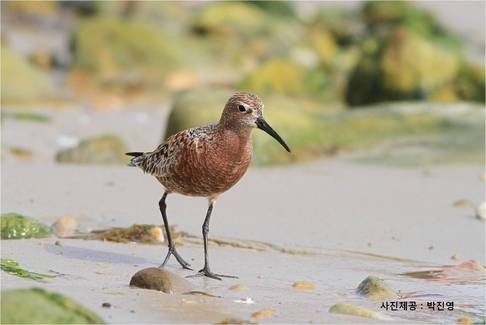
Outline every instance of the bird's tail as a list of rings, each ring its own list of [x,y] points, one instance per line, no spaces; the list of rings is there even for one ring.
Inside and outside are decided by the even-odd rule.
[[[139,164],[143,161],[144,157],[144,153],[142,152],[129,152],[125,154],[133,157],[130,161],[128,165],[130,166],[137,167],[141,165]]]

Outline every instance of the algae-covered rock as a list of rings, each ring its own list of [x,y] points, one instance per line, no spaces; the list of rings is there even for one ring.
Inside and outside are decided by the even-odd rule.
[[[165,73],[178,66],[178,58],[182,50],[180,45],[175,41],[174,37],[163,33],[157,26],[145,21],[135,20],[125,20],[113,17],[99,17],[84,20],[80,22],[74,34],[72,42],[74,51],[73,55],[74,59],[72,77],[73,83],[82,75],[90,75],[97,86],[113,89],[119,88],[127,90],[142,89],[160,86],[163,82]]]
[[[468,101],[485,102],[485,95],[486,91],[485,80],[485,70],[484,65],[477,65],[464,63],[461,67],[459,71],[458,75],[454,83],[454,86],[457,94],[460,98]]]
[[[455,99],[455,94],[445,94],[446,88],[452,86],[461,66],[459,54],[444,47],[440,43],[425,39],[419,35],[405,28],[397,28],[385,42],[375,39],[378,44],[371,53],[365,47],[363,55],[352,72],[348,81],[346,100],[351,105],[364,105],[384,101],[415,100],[434,99],[444,101]],[[362,44],[367,46],[370,42]]]
[[[175,97],[167,122],[164,139],[177,132],[188,128],[195,127],[218,122],[225,104],[232,94],[231,90],[211,89],[200,89],[198,90],[188,91],[181,93]]]
[[[364,317],[373,319],[384,320],[392,320],[392,318],[382,313],[374,311],[348,303],[337,303],[330,308],[329,311],[331,313],[343,314]]]
[[[417,6],[413,2],[407,1],[367,1],[364,5],[361,13],[362,19],[365,23],[370,31],[376,35],[381,34],[386,34],[392,32],[397,27],[403,27],[416,33],[427,39],[434,41],[439,41],[445,45],[454,49],[458,49],[461,45],[461,41],[457,36],[450,32],[442,24],[432,13]]]
[[[52,232],[49,227],[32,218],[28,217],[15,213],[8,213],[0,215],[1,227],[1,239],[13,239],[36,238],[41,238],[50,237]]]
[[[94,164],[122,164],[127,162],[125,153],[128,151],[126,146],[120,138],[114,135],[104,135],[87,139],[81,141],[77,147],[60,150],[56,155],[56,161],[62,163]]]
[[[442,49],[438,44],[434,44],[405,29],[396,29],[388,45],[383,54],[381,61],[380,67],[382,71],[382,82],[384,90],[388,90],[406,95],[414,92],[421,91],[427,95],[433,90],[451,82],[456,75],[459,68],[459,57],[455,54],[446,49]]]
[[[53,81],[46,72],[36,67],[10,50],[2,42],[1,49],[1,74],[2,78],[1,87],[1,97],[2,103],[43,100],[53,99],[57,94]]]
[[[200,32],[213,34],[248,35],[255,34],[262,31],[265,24],[266,17],[264,12],[258,7],[248,3],[238,2],[216,2],[203,7],[198,15],[195,19],[194,28]]]
[[[334,59],[339,49],[338,45],[335,40],[334,37],[330,31],[322,28],[318,29],[317,28],[310,31],[310,39],[311,45],[314,49],[320,60],[324,65],[328,66],[332,65]]]
[[[355,291],[359,294],[375,300],[384,300],[388,298],[395,297],[397,296],[397,293],[393,290],[382,280],[374,276],[369,276],[361,282]]]
[[[302,96],[312,94],[317,94],[324,91],[327,85],[327,78],[324,72],[319,69],[308,69],[304,67],[285,59],[270,59],[259,67],[251,72],[240,84],[240,88],[248,89],[254,92],[263,94],[276,93],[295,96]]]
[[[50,292],[40,288],[33,288],[29,289],[21,289],[5,291],[1,291],[1,324],[33,324],[37,323],[44,324],[94,324],[105,323],[101,318],[76,302],[58,293]]]
[[[185,279],[175,274],[164,269],[154,267],[150,267],[139,271],[131,278],[130,282],[130,286],[133,286],[141,288],[155,290],[170,294],[179,294],[191,291],[192,285]]]

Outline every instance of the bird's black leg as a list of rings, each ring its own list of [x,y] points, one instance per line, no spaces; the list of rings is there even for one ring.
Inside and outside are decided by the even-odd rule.
[[[204,264],[204,268],[199,271],[197,275],[201,275],[209,277],[214,279],[221,280],[221,277],[236,278],[238,277],[234,276],[233,276],[218,274],[211,272],[210,269],[208,259],[208,241],[209,223],[211,214],[213,207],[213,202],[210,202],[204,222],[202,228],[204,247],[204,258],[205,262]]]
[[[185,261],[178,253],[175,248],[174,244],[171,237],[169,225],[166,213],[166,205],[165,201],[168,194],[166,191],[159,202],[159,206],[163,219],[167,237],[168,243],[168,252],[163,263],[158,267],[160,268],[164,267],[172,254],[182,267],[185,269],[193,270],[189,266],[191,265]]]

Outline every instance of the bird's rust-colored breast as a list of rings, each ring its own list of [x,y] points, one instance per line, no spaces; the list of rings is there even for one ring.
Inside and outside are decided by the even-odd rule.
[[[250,134],[243,134],[225,129],[213,129],[212,132],[198,134],[191,136],[187,133],[185,138],[180,140],[184,142],[173,159],[166,166],[166,173],[157,176],[158,180],[165,186],[168,191],[194,196],[213,197],[226,191],[238,182],[247,170],[251,160],[252,151]]]

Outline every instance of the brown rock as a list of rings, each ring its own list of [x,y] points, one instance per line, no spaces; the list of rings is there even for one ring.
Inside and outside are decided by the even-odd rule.
[[[181,277],[167,270],[154,267],[150,267],[139,271],[131,278],[130,282],[130,286],[133,286],[141,288],[155,290],[170,294],[178,294],[190,291],[192,290],[192,286],[188,281]]]

